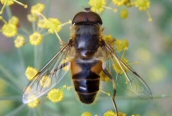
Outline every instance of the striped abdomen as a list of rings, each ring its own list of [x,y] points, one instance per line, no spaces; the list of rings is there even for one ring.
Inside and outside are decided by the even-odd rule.
[[[92,104],[95,99],[97,92],[99,91],[100,79],[99,73],[100,73],[102,69],[102,65],[101,61],[85,62],[72,61],[71,64],[72,77],[75,89],[78,95],[81,102],[87,104]]]

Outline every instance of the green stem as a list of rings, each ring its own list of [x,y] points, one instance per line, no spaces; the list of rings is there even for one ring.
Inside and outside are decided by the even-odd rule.
[[[6,10],[8,19],[10,19],[12,16],[11,8],[7,5],[6,6]]]
[[[46,5],[46,10],[47,8],[45,15],[47,18],[49,15],[50,11],[50,7],[51,3],[50,5],[51,1],[52,0],[47,0]]]
[[[38,46],[34,46],[34,68],[38,68],[38,63],[39,65],[38,60]]]
[[[21,96],[0,96],[0,100],[6,100],[17,101],[21,101]]]
[[[26,105],[24,104],[21,105],[14,110],[8,113],[6,116],[17,116],[17,113],[22,112]]]
[[[9,81],[10,79],[11,83],[12,83],[21,90],[23,89],[23,85],[16,80],[16,79],[10,71],[0,64],[0,71],[2,71],[2,72]]]
[[[29,36],[30,34],[30,32],[29,32],[24,28],[21,27],[20,29],[26,34]]]
[[[26,71],[23,69],[26,69],[26,65],[25,62],[22,51],[20,50],[22,49],[17,49],[18,54],[22,67],[23,71],[22,72]]]

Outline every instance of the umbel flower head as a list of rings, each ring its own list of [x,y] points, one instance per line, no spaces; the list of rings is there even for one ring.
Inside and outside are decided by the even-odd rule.
[[[55,103],[63,100],[64,98],[64,92],[63,91],[65,87],[66,89],[66,85],[65,84],[61,90],[59,89],[54,89],[50,90],[47,97],[48,97],[48,99]]]

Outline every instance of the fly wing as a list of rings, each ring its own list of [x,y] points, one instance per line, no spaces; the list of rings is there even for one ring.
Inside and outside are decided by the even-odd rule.
[[[71,51],[71,47],[70,43],[68,43],[63,47],[62,47],[60,51],[42,68],[33,78],[28,84],[25,89],[24,91],[23,98],[23,103],[27,103],[32,101],[41,96],[47,92],[52,88],[62,79],[69,69],[70,67],[70,62],[71,61],[67,60],[67,55],[68,57]]]
[[[111,67],[107,64],[110,64],[112,69],[112,65],[118,65],[120,69],[123,73],[122,75],[120,74],[116,71],[116,75],[115,79],[117,83],[117,86],[123,89],[126,89],[131,92],[137,96],[141,97],[142,98],[152,98],[152,94],[150,89],[144,80],[139,76],[135,70],[121,59],[116,52],[109,44],[105,43],[105,44],[104,48],[103,48],[106,54],[108,54],[107,57],[108,57],[106,62],[106,66],[110,71],[109,67]],[[110,62],[112,63],[109,63]]]

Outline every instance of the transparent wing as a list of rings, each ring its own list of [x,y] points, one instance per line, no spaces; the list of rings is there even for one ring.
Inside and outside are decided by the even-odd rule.
[[[109,65],[110,63],[112,69],[112,65],[118,65],[118,66],[123,73],[122,75],[117,73],[116,71],[116,75],[115,79],[117,83],[117,87],[118,86],[123,89],[126,89],[131,92],[137,96],[141,97],[142,98],[152,98],[152,94],[150,89],[144,80],[138,75],[134,69],[133,69],[120,58],[116,52],[110,45],[106,43],[105,46],[104,50],[105,50],[108,55],[107,55],[109,60],[108,59],[106,65],[107,69],[109,69]]]
[[[71,47],[70,43],[68,43],[63,47],[62,47],[60,51],[42,68],[33,78],[28,84],[25,89],[24,91],[23,98],[23,103],[27,103],[32,101],[41,96],[47,92],[52,88],[62,79],[69,69],[70,67],[70,61],[65,59],[68,57],[71,52]]]

